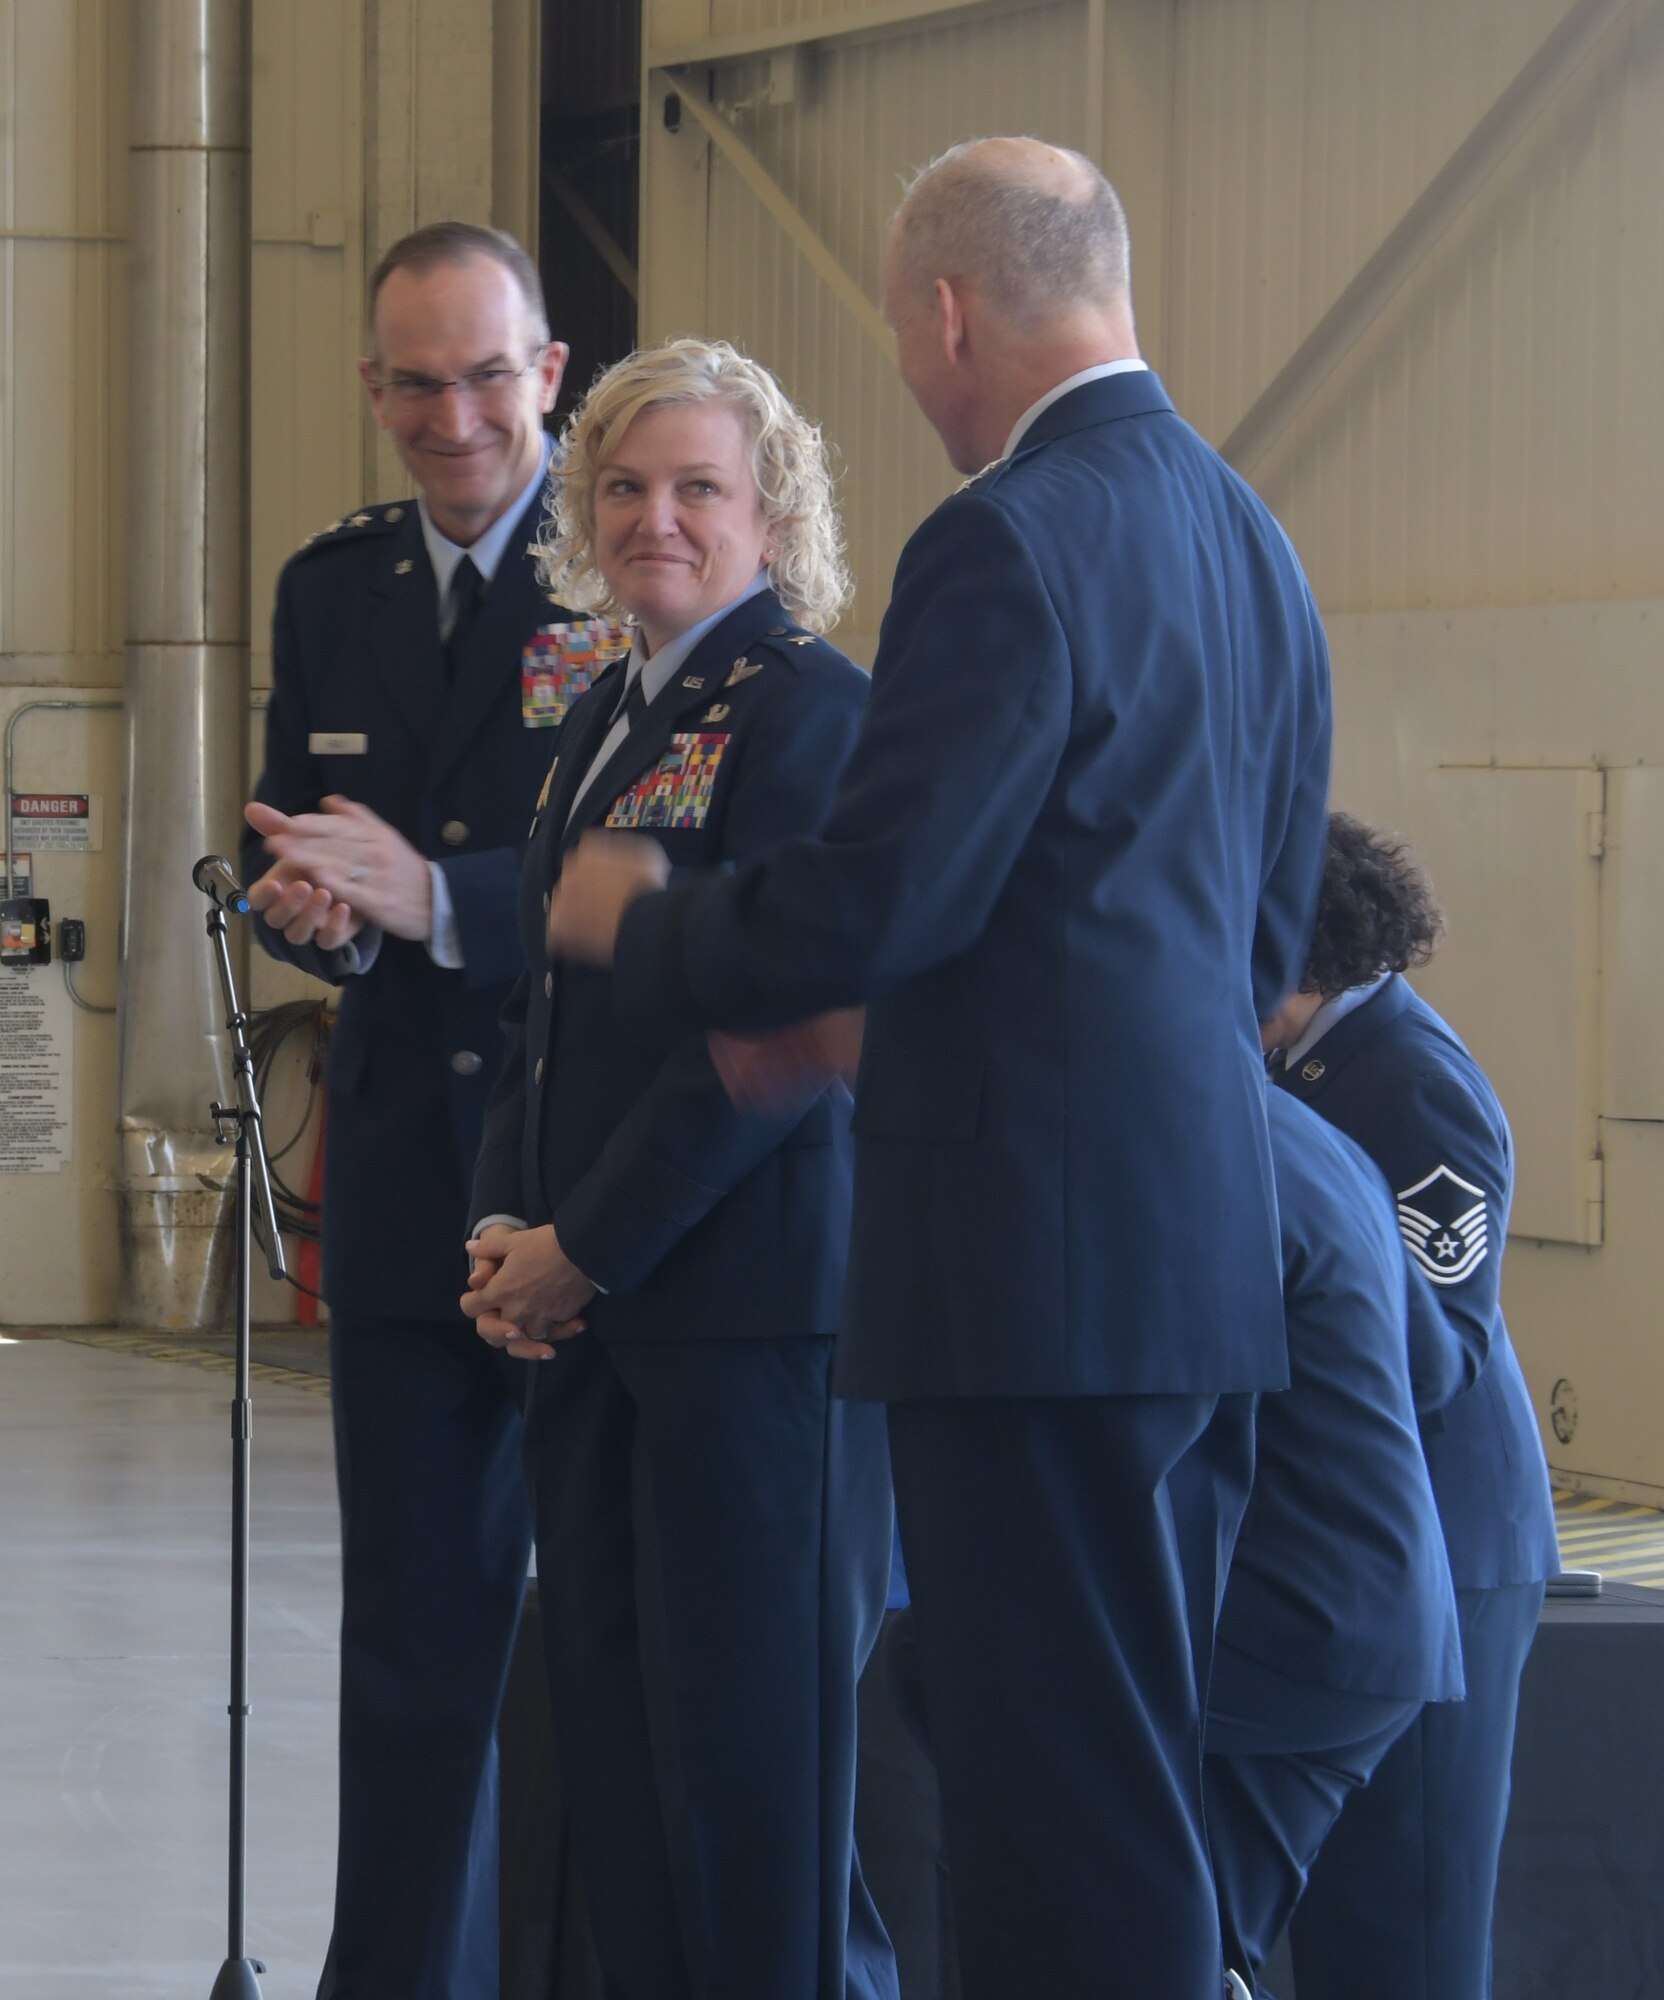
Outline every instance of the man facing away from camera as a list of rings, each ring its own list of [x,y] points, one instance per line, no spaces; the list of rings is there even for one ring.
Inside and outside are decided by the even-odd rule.
[[[669,886],[658,849],[594,834],[566,865],[549,923],[552,949],[613,967],[615,1005],[632,1017],[712,1029],[734,1092],[769,1094],[816,1035],[797,1026],[833,1009],[868,1008],[856,1097],[856,1197],[838,1382],[844,1395],[885,1402],[930,1730],[939,1763],[965,1993],[973,2000],[1216,2000],[1226,1980],[1201,1801],[1201,1713],[1224,1570],[1250,1485],[1255,1393],[1287,1384],[1281,1273],[1258,1030],[1300,966],[1321,864],[1329,739],[1328,665],[1316,609],[1286,537],[1256,497],[1182,421],[1136,347],[1121,203],[1089,160],[1030,139],[958,146],[918,176],[886,240],[885,299],[902,377],[968,482],[917,530],[900,558],[861,731],[825,828],[719,874]]]

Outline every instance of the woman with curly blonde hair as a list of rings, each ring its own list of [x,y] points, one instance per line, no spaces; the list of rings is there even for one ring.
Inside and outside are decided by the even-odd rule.
[[[601,470],[638,417],[645,413],[712,403],[735,412],[747,437],[758,508],[769,532],[765,550],[768,582],[787,612],[812,633],[828,632],[852,597],[825,443],[819,430],[792,405],[771,373],[728,344],[685,337],[636,353],[604,372],[566,426],[551,470],[552,504],[540,535],[545,581],[557,601],[583,611],[632,615],[596,565],[597,522],[609,511],[596,497]]]
[[[832,1399],[831,1366],[848,1233],[852,1171],[848,1092],[838,1082],[765,1112],[731,1105],[702,1034],[685,1039],[615,1017],[604,977],[548,962],[542,923],[564,857],[589,827],[630,828],[658,843],[665,867],[718,868],[820,828],[864,709],[866,677],[821,637],[849,596],[823,441],[766,370],[725,344],[685,339],[633,355],[602,375],[568,425],[553,475],[545,578],[561,604],[631,622],[629,654],[600,670],[594,635],[556,625],[536,712],[555,718],[554,763],[537,808],[519,896],[525,970],[505,1015],[509,1054],[490,1107],[471,1206],[474,1271],[464,1308],[483,1337],[537,1366],[525,1423],[548,1670],[572,1826],[607,1992],[618,2000],[896,2000],[895,1964],[854,1856],[855,1686],[884,1609],[891,1513],[882,1411]]]

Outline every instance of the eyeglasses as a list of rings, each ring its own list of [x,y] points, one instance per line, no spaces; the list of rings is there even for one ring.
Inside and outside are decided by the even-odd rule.
[[[437,379],[415,374],[399,374],[384,380],[371,379],[371,386],[402,408],[417,409],[437,404],[448,390],[454,390],[478,403],[501,399],[527,374],[537,368],[539,360],[535,359],[518,370],[505,367],[488,367],[472,371],[457,378]]]

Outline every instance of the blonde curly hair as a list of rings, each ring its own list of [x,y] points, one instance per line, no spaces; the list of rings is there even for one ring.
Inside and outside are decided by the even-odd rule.
[[[825,441],[819,429],[798,411],[769,371],[728,343],[683,337],[632,354],[601,373],[567,423],[550,465],[548,500],[538,534],[539,569],[546,589],[565,607],[617,616],[623,613],[594,564],[596,481],[611,451],[642,412],[667,405],[720,401],[735,409],[751,439],[753,471],[763,515],[777,552],[768,565],[769,581],[791,616],[815,633],[829,630],[853,596]]]

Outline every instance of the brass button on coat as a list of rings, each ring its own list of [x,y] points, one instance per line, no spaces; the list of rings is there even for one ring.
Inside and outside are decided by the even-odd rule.
[[[460,1076],[470,1077],[478,1074],[483,1067],[483,1059],[480,1054],[471,1050],[459,1050],[450,1058],[452,1070]]]
[[[440,836],[445,844],[452,847],[460,846],[468,839],[470,830],[468,826],[459,820],[449,820],[441,827]]]

